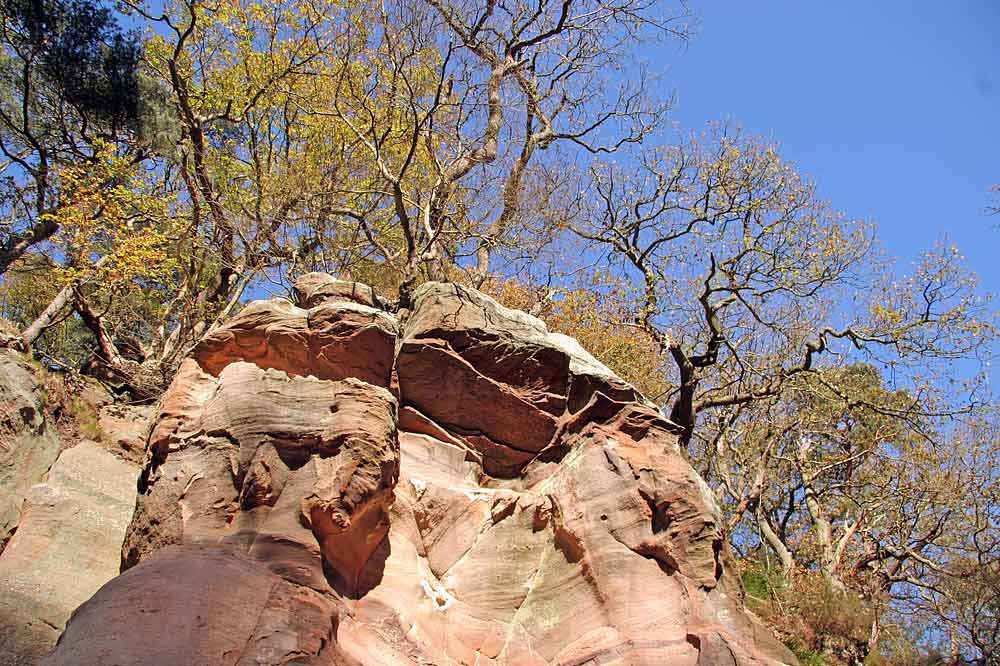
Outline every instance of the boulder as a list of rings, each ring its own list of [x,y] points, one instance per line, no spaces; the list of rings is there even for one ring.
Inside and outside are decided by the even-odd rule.
[[[22,504],[29,488],[40,480],[58,456],[60,443],[56,433],[46,422],[43,409],[43,393],[30,362],[23,353],[0,347],[0,553],[19,523]]]
[[[32,486],[27,493],[19,526],[0,558],[0,665],[34,664],[52,647],[73,611],[118,573],[119,554],[125,530],[131,519],[135,502],[138,467],[125,462],[94,442],[84,441],[61,453],[43,483]]]

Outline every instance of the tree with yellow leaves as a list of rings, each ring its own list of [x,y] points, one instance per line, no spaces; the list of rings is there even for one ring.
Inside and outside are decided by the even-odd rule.
[[[113,337],[129,336],[133,344],[142,337],[143,320],[156,315],[147,309],[129,318],[120,311],[115,318],[95,316],[90,303],[101,303],[101,310],[119,309],[142,284],[148,289],[167,283],[176,270],[176,261],[172,254],[170,201],[151,196],[150,187],[132,161],[117,154],[111,145],[100,145],[92,161],[78,164],[59,170],[57,176],[61,193],[59,206],[49,214],[58,219],[58,230],[50,241],[52,256],[40,262],[18,262],[11,269],[3,286],[3,293],[9,297],[26,275],[56,287],[44,309],[36,312],[21,336],[31,345],[50,327],[65,319],[64,310],[72,305],[93,333],[99,357],[112,368],[121,368],[123,361]],[[104,324],[112,318],[116,330],[109,331]],[[161,377],[149,389],[162,385],[165,378]]]
[[[60,230],[60,174],[64,168],[101,161],[99,155],[111,142],[127,153],[136,135],[139,118],[138,44],[134,36],[121,29],[113,13],[93,0],[6,0],[0,4],[0,79],[4,91],[0,110],[0,276],[27,252],[38,248]]]
[[[420,279],[446,277],[450,268],[461,267],[473,284],[483,284],[504,249],[521,258],[529,239],[545,238],[556,226],[561,190],[572,181],[566,179],[566,153],[607,154],[644,139],[662,119],[667,104],[650,93],[644,69],[623,69],[636,43],[666,36],[685,38],[689,31],[689,14],[684,6],[644,0],[610,3],[603,0],[572,0],[565,2],[507,0],[485,3],[444,0],[424,0],[417,2],[381,3],[370,10],[371,25],[348,28],[340,67],[329,80],[330,108],[314,112],[331,116],[347,128],[369,177],[357,194],[362,205],[349,205],[340,213],[353,220],[384,262],[401,276],[401,297],[405,303],[410,287]]]
[[[275,5],[251,0],[226,0],[222,3],[176,0],[153,11],[138,2],[128,3],[131,12],[150,25],[142,56],[149,108],[145,133],[155,158],[145,172],[151,191],[168,203],[160,218],[177,261],[170,266],[176,290],[159,293],[161,323],[143,340],[137,363],[167,368],[234,310],[249,286],[283,285],[287,273],[313,269],[347,272],[400,288],[403,301],[415,282],[430,278],[463,279],[482,285],[494,267],[489,259],[505,248],[522,259],[534,241],[545,242],[559,230],[557,201],[566,196],[563,145],[602,154],[643,139],[659,119],[665,106],[641,93],[643,78],[624,77],[622,90],[604,95],[601,79],[624,62],[637,39],[664,35],[687,36],[686,9],[664,15],[656,3],[632,0],[620,5],[594,0],[530,5],[518,2],[497,2],[484,9],[437,1],[391,4],[333,0]],[[96,292],[76,289],[73,301],[78,315],[95,334],[104,361],[115,367],[115,309]],[[61,310],[59,298],[43,314]]]
[[[97,341],[97,358],[109,373],[143,395],[152,396],[165,385],[178,361],[237,306],[246,287],[278,266],[295,264],[301,248],[317,243],[317,221],[329,218],[330,192],[340,191],[345,148],[331,124],[304,119],[297,107],[308,98],[310,107],[316,103],[315,77],[329,64],[340,23],[349,8],[342,4],[297,3],[277,9],[264,3],[234,1],[210,5],[198,2],[167,3],[156,16],[137,4],[130,8],[153,26],[143,46],[143,68],[151,110],[145,127],[151,158],[141,170],[110,159],[93,161],[86,173],[67,169],[61,176],[71,194],[58,212],[64,224],[55,240],[65,256],[77,257],[64,271],[67,283],[24,334],[31,341],[70,304]],[[103,185],[95,178],[100,169],[121,172]]]

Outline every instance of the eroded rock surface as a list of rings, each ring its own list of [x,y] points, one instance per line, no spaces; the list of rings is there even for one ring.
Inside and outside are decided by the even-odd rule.
[[[112,402],[99,408],[97,419],[97,425],[102,437],[105,448],[129,463],[141,467],[145,460],[149,423],[152,414],[151,405],[129,405]]]
[[[252,304],[188,358],[158,408],[136,509],[122,552],[124,571],[77,611],[47,664],[327,664],[471,666],[618,666],[794,664],[796,660],[745,613],[713,496],[679,452],[671,423],[571,339],[548,332],[541,321],[456,285],[431,283],[416,290],[412,311],[393,312],[370,289],[311,273],[297,284],[297,304],[276,299]]]
[[[170,546],[154,558],[126,572],[109,583],[79,608],[55,651],[44,663],[64,666],[95,665],[195,665],[234,664],[249,665],[301,663],[349,664],[334,658],[336,609],[329,598],[284,579],[256,560],[231,549]],[[116,622],[108,622],[108,618],[121,618]]]
[[[14,349],[0,346],[0,553],[19,523],[22,503],[30,487],[40,481],[58,455],[60,447],[59,439],[44,418],[42,390],[25,355]]]
[[[122,460],[95,442],[84,441],[61,453],[42,483],[31,486],[26,495],[18,528],[0,557],[0,665],[34,664],[51,649],[73,611],[118,573],[118,556],[125,531],[131,519],[135,502],[135,486],[139,468]]]

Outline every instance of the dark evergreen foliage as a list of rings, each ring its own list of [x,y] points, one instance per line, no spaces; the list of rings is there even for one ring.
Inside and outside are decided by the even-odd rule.
[[[63,101],[73,107],[81,117],[102,126],[113,135],[119,130],[135,128],[139,113],[139,85],[137,71],[140,53],[138,33],[122,29],[111,10],[92,0],[0,0],[0,7],[6,25],[17,32],[16,38],[8,40],[16,43],[19,54],[24,61],[34,65]]]

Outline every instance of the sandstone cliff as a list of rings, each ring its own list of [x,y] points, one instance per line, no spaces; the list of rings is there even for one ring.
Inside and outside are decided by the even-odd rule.
[[[253,303],[194,351],[163,398],[152,429],[135,512],[122,545],[122,573],[78,608],[46,664],[151,664],[534,665],[793,664],[796,659],[745,613],[712,494],[680,454],[669,421],[571,339],[548,332],[542,322],[454,284],[429,283],[417,289],[411,310],[394,312],[367,287],[311,273],[297,282],[297,303],[274,300]]]
[[[32,364],[13,338],[0,330],[0,535],[0,666],[29,666],[37,663],[52,648],[73,611],[119,572],[120,546],[134,510],[139,465],[132,460],[144,444],[144,409],[110,404],[110,396],[101,396],[97,404],[90,406],[99,425],[118,434],[101,442],[65,440],[46,413],[53,410],[37,378],[45,372]]]

